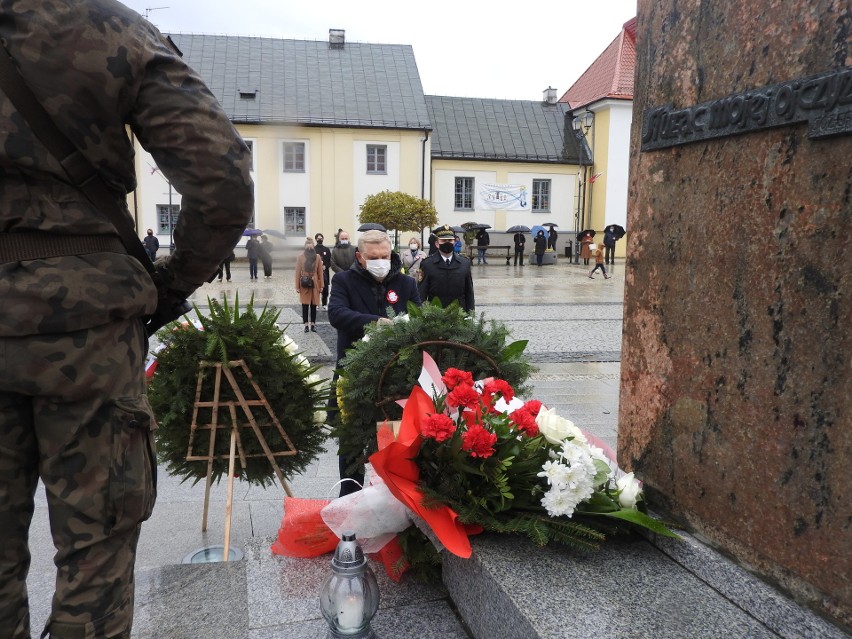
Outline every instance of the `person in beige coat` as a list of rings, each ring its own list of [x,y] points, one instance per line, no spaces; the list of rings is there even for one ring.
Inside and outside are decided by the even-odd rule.
[[[324,286],[323,267],[323,261],[317,254],[314,248],[314,242],[313,238],[306,238],[304,252],[297,257],[294,274],[295,289],[300,299],[305,334],[311,331],[316,332],[316,322],[317,306],[320,301],[320,296]]]

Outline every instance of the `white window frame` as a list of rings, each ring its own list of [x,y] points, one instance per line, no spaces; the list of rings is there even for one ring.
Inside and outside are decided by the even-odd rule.
[[[455,177],[454,186],[454,210],[459,211],[472,211],[475,207],[475,177]],[[467,198],[469,201],[469,206],[465,206]]]
[[[283,171],[289,173],[305,173],[305,155],[306,151],[304,142],[283,142]]]

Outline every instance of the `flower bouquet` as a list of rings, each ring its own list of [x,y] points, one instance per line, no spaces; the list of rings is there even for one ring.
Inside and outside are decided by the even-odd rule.
[[[451,368],[431,385],[431,396],[419,386],[414,388],[405,406],[398,438],[369,458],[373,468],[393,494],[423,519],[444,547],[462,557],[471,555],[467,535],[472,525],[493,532],[524,533],[540,546],[552,541],[594,550],[607,535],[626,531],[637,525],[663,535],[677,537],[668,528],[645,512],[641,485],[632,474],[620,472],[609,448],[535,400],[523,402],[514,397],[514,389],[503,380],[491,379],[475,383],[469,372]],[[407,538],[402,547],[411,548],[413,539]]]

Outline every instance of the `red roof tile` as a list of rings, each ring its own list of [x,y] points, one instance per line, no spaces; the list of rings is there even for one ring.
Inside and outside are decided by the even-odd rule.
[[[559,101],[568,103],[573,110],[604,98],[632,100],[634,87],[634,74],[636,58],[635,40],[636,36],[636,17],[623,24],[622,30],[616,38],[565,93]]]

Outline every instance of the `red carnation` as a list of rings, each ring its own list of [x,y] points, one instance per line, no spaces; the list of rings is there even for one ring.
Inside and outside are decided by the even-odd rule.
[[[460,384],[473,385],[473,380],[471,372],[461,370],[454,368],[449,368],[441,378],[448,390],[452,390]]]
[[[425,437],[432,438],[438,442],[442,442],[451,438],[456,429],[456,425],[450,417],[442,413],[430,415],[426,421],[422,426],[421,434]]]
[[[484,404],[489,407],[489,412],[498,413],[492,407],[494,403],[494,395],[499,393],[506,402],[511,402],[514,396],[514,390],[507,382],[501,379],[492,379],[484,384],[482,395]]]
[[[447,396],[446,401],[448,405],[456,407],[461,406],[468,408],[473,408],[479,405],[480,396],[472,385],[464,384],[458,384]]]
[[[534,418],[538,415],[543,404],[538,400],[529,400],[524,404],[524,408],[528,410]]]
[[[470,453],[471,457],[476,457],[484,459],[493,455],[495,451],[493,447],[497,440],[497,436],[478,424],[472,426],[466,431],[462,437],[462,448]]]
[[[512,412],[509,416],[511,421],[516,425],[517,429],[523,432],[530,437],[534,437],[538,435],[539,431],[538,427],[535,421],[535,416],[530,413],[525,406]]]
[[[495,379],[485,384],[483,394],[489,396],[499,393],[506,402],[511,402],[514,397],[514,390],[505,380],[499,379]]]

